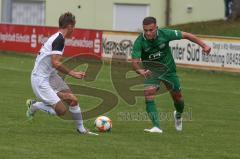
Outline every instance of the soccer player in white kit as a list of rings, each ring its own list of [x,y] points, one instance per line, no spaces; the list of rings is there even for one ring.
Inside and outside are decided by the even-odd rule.
[[[34,100],[28,99],[26,103],[28,107],[26,114],[29,119],[32,119],[35,113],[40,110],[52,115],[64,116],[66,114],[67,110],[63,102],[64,100],[69,106],[69,111],[71,112],[72,118],[76,122],[77,131],[81,134],[95,134],[90,132],[84,128],[82,116],[78,101],[76,97],[67,85],[63,80],[57,73],[59,71],[63,73],[71,76],[78,79],[82,79],[85,75],[85,72],[79,72],[66,68],[60,61],[64,51],[65,38],[70,38],[74,30],[75,24],[76,22],[75,17],[71,12],[66,12],[60,16],[59,21],[59,28],[58,32],[52,35],[43,45],[40,50],[39,54],[36,59],[34,68],[31,75],[31,82],[33,91],[36,96],[42,102],[38,102]]]

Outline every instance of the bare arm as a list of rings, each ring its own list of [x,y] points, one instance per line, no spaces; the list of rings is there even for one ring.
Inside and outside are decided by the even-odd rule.
[[[204,43],[201,39],[190,33],[184,32],[182,32],[182,37],[183,39],[187,39],[201,46],[204,52],[208,54],[209,52],[210,54],[211,48],[211,47]]]
[[[134,70],[139,74],[143,76],[145,77],[143,78],[146,78],[151,75],[151,71],[147,70],[146,70],[140,67],[142,66],[138,65],[140,64],[140,59],[132,59],[132,65]]]
[[[78,72],[71,70],[66,67],[60,62],[61,56],[62,55],[55,55],[55,54],[51,56],[51,58],[52,66],[59,71],[65,74],[67,74],[75,78],[81,79],[85,77],[85,72]]]

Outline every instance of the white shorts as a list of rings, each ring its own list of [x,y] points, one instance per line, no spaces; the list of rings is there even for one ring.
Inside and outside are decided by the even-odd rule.
[[[68,90],[69,88],[67,85],[59,75],[55,74],[56,75],[51,75],[49,78],[37,76],[38,75],[32,75],[31,78],[31,82],[33,91],[38,99],[40,100],[47,105],[54,105],[58,103],[61,99],[58,97],[57,93],[63,90]]]

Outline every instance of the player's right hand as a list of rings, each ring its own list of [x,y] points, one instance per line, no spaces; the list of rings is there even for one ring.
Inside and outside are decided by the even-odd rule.
[[[138,73],[144,77],[145,79],[151,76],[152,74],[153,73],[149,70],[142,69],[138,69],[137,72]]]

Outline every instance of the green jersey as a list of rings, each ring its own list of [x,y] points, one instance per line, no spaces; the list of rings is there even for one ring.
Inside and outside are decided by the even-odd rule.
[[[176,30],[164,29],[158,29],[156,38],[153,40],[148,40],[145,38],[143,33],[135,40],[133,48],[132,57],[134,59],[140,59],[144,62],[145,61],[149,62],[153,61],[155,63],[159,63],[167,67],[167,72],[176,72],[176,65],[173,58],[169,44],[170,41],[174,40],[178,40],[182,39],[182,35],[181,31]]]

